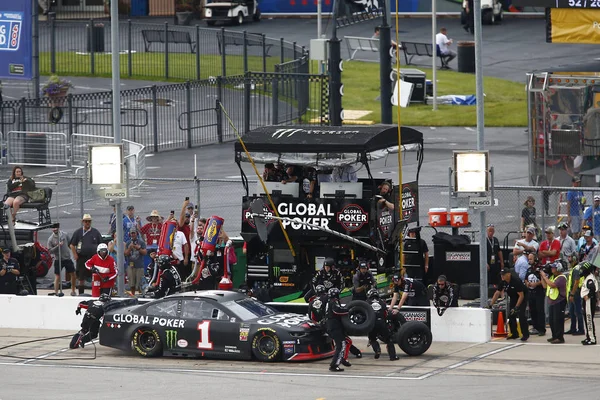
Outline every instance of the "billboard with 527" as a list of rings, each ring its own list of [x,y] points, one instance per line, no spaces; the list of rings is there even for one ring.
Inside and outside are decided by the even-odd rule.
[[[0,79],[32,79],[32,29],[31,25],[32,19],[32,2],[29,0],[16,1],[12,0],[0,0]]]

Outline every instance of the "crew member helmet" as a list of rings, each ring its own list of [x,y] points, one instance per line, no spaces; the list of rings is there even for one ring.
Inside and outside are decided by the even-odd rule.
[[[167,255],[161,255],[157,258],[156,263],[159,269],[163,270],[169,268],[171,260],[171,258]]]
[[[327,291],[324,285],[317,285],[315,289],[317,294],[323,294]]]
[[[374,288],[373,288],[368,291],[367,296],[370,299],[379,298],[380,296],[378,290]]]
[[[340,290],[339,289],[334,287],[335,288],[330,288],[328,292],[328,296],[331,298],[339,298],[340,292]]]
[[[331,267],[335,266],[335,262],[333,258],[329,257],[325,259],[323,266],[331,266]]]
[[[97,247],[97,254],[98,254],[100,258],[104,259],[107,257],[108,253],[108,246],[104,243],[100,243]]]
[[[107,302],[111,300],[111,299],[110,295],[106,293],[102,293],[99,298],[98,300],[102,302]]]

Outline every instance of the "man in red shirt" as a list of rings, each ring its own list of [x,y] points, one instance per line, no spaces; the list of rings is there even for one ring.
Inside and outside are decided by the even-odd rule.
[[[542,265],[553,262],[559,258],[561,245],[559,240],[554,237],[554,227],[547,227],[545,231],[546,239],[540,245],[538,253]]]
[[[151,248],[153,247],[157,247],[161,232],[162,226],[162,220],[158,210],[152,210],[151,214],[145,219],[149,222],[141,228],[141,232],[144,236],[145,241],[147,246]]]
[[[108,253],[108,248],[106,244],[100,243],[97,247],[97,253],[91,257],[88,261],[85,262],[85,267],[93,273],[95,273],[99,275],[101,279],[101,292],[110,295],[118,273],[115,261]]]

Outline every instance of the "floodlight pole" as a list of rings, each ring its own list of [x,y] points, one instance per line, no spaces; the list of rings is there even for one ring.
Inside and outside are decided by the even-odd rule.
[[[330,80],[329,84],[330,102],[330,124],[333,126],[342,126],[343,117],[342,116],[343,111],[342,104],[342,95],[341,68],[342,64],[341,53],[341,41],[337,36],[337,20],[339,12],[339,3],[344,0],[334,0],[333,21],[332,37],[329,42],[329,76]]]
[[[392,104],[391,100],[392,96],[391,74],[392,70],[391,61],[391,30],[389,22],[389,12],[388,1],[382,1],[382,23],[380,27],[379,41],[380,47],[380,96],[381,118],[381,123],[386,124],[392,124],[393,120],[392,115]],[[397,75],[397,81],[400,81],[400,71],[396,71]],[[397,53],[397,57],[401,56]]]
[[[482,54],[481,50],[482,42],[482,27],[481,0],[474,0],[474,11],[473,9],[474,23],[475,57],[476,77],[476,97],[477,119],[477,151],[484,151],[484,102],[482,64]],[[479,250],[480,266],[480,307],[487,307],[488,297],[487,262],[487,238],[486,215],[484,209],[480,207],[480,246]]]
[[[112,62],[112,100],[114,143],[121,144],[121,108],[120,103],[121,99],[120,92],[120,62],[119,57],[120,53],[119,40],[119,32],[118,1],[112,1],[110,10],[111,14],[111,40]],[[117,279],[118,289],[118,296],[123,297],[125,293],[124,288],[125,283],[124,274],[124,246],[123,217],[121,200],[115,200],[116,235],[117,263],[118,275]]]

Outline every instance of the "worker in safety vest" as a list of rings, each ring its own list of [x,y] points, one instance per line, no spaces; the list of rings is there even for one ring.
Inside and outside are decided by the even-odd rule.
[[[553,344],[557,344],[564,343],[564,317],[566,301],[566,295],[567,279],[563,273],[563,265],[559,262],[555,262],[544,267],[540,274],[542,281],[542,285],[546,290],[546,295],[548,299],[549,307],[549,317],[552,336],[548,341]]]

